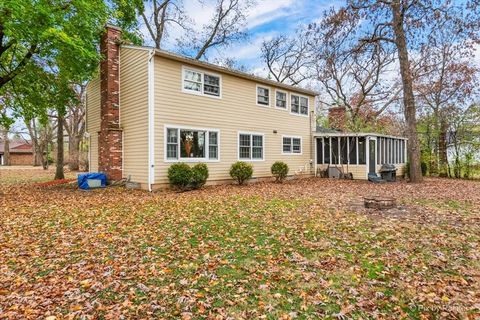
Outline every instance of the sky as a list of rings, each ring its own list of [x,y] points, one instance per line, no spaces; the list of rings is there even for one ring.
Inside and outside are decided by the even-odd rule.
[[[260,57],[261,53],[260,49],[262,41],[268,40],[280,34],[288,35],[294,33],[299,26],[307,24],[318,19],[324,10],[339,2],[324,0],[257,0],[256,4],[247,15],[246,31],[249,36],[246,42],[238,43],[231,46],[218,52],[215,50],[208,52],[208,59],[212,60],[220,56],[224,58],[232,58],[252,72],[259,75],[267,75]],[[206,24],[213,15],[215,0],[203,0],[203,5],[197,0],[185,0],[184,4],[187,15],[191,17],[196,24],[201,25]],[[181,30],[175,30],[170,35],[170,39],[164,47],[168,50],[174,50],[174,43],[172,40],[180,34]],[[145,29],[143,29],[144,39],[149,39]]]

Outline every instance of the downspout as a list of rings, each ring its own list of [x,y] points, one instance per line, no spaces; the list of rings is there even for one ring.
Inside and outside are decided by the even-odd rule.
[[[154,154],[154,138],[155,132],[154,128],[155,120],[154,122],[155,113],[154,107],[155,103],[154,70],[154,63],[155,49],[149,50],[148,65],[148,189],[151,193],[152,190],[152,186],[155,182],[155,171],[154,165],[155,161]]]
[[[312,121],[314,121],[314,111],[313,109],[310,113],[309,129],[310,149],[310,156],[311,154],[310,161],[310,170],[314,169],[312,167],[314,166],[315,170],[315,177],[317,173],[316,166],[317,159],[316,158],[316,151],[313,155],[313,140]],[[315,166],[313,163],[313,161],[315,161]],[[315,142],[316,144],[316,139]],[[315,149],[316,150],[316,146]]]

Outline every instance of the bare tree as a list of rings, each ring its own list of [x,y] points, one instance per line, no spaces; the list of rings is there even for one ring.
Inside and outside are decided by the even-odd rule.
[[[151,0],[151,6],[146,7],[144,3],[140,1],[140,5],[137,9],[148,32],[157,49],[161,48],[163,39],[168,36],[168,32],[169,26],[175,25],[185,30],[189,30],[190,19],[186,16],[182,0]],[[150,1],[146,2],[150,4]]]
[[[347,6],[336,11],[332,16],[333,23],[353,17],[362,21],[362,26],[356,31],[359,35],[359,47],[370,44],[379,43],[383,47],[391,47],[395,49],[398,58],[402,88],[404,113],[409,141],[408,146],[408,152],[410,167],[410,181],[419,183],[422,179],[420,165],[420,149],[417,131],[416,108],[413,85],[414,77],[411,61],[411,50],[417,50],[420,45],[429,41],[428,35],[436,28],[440,28],[447,21],[456,21],[456,32],[461,33],[467,37],[478,37],[479,16],[478,11],[478,1],[455,2],[434,0],[407,1],[389,0],[348,0]]]
[[[67,108],[63,126],[68,135],[68,153],[69,155],[68,160],[69,170],[79,170],[80,145],[83,138],[84,138],[86,126],[85,119],[86,105],[85,107],[86,89],[86,84],[75,85],[74,87],[76,98],[73,103],[67,105]]]
[[[248,36],[244,30],[246,26],[246,15],[248,11],[255,3],[253,0],[218,0],[215,9],[215,13],[210,22],[204,26],[202,30],[191,38],[187,38],[182,41],[184,46],[196,52],[194,58],[198,60],[206,57],[207,51],[213,48],[227,47],[233,43],[244,39]]]
[[[356,31],[360,26],[361,22],[358,16],[344,11],[337,14],[332,9],[326,16],[323,21],[316,25],[310,25],[309,29],[314,35],[309,45],[314,57],[315,76],[325,94],[320,99],[320,104],[327,107],[338,106],[344,106],[349,114],[347,126],[350,130],[358,131],[367,126],[391,106],[397,104],[401,96],[401,87],[397,78],[392,78],[392,71],[395,60],[393,49],[383,47],[377,43],[368,44],[359,47]]]
[[[450,125],[449,120],[456,112],[471,104],[476,96],[478,84],[477,76],[479,69],[472,62],[473,55],[472,46],[469,40],[456,39],[456,34],[447,28],[443,28],[434,32],[436,35],[429,45],[422,48],[419,60],[423,74],[415,79],[415,91],[420,105],[429,108],[433,114],[434,133],[438,133],[434,151],[437,160],[440,177],[448,175],[447,140],[447,132]]]
[[[270,75],[273,76],[276,81],[296,85],[311,77],[310,68],[312,61],[308,44],[309,33],[298,31],[294,37],[290,38],[283,35],[275,37],[273,39],[262,42],[262,58],[267,66]]]

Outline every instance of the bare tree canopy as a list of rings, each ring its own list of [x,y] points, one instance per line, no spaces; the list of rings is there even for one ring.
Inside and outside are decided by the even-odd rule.
[[[315,76],[320,85],[324,96],[320,98],[321,104],[328,107],[335,106],[343,106],[347,109],[349,116],[348,126],[351,130],[358,131],[368,122],[382,114],[390,106],[397,103],[400,97],[401,89],[398,79],[391,77],[391,72],[394,67],[395,59],[394,51],[390,48],[386,48],[377,43],[370,44],[359,47],[356,31],[360,26],[361,20],[353,15],[347,18],[332,23],[333,11],[331,11],[321,23],[314,25],[308,27],[314,35],[310,45],[311,49],[314,54],[315,67],[316,71]],[[368,114],[367,118],[360,119],[360,115]]]
[[[263,41],[261,49],[262,51],[262,58],[268,69],[270,75],[278,82],[296,85],[307,79],[311,78],[311,67],[313,63],[308,45],[309,37],[310,33],[299,31],[292,39],[284,35],[277,36],[272,39],[267,41]]]
[[[191,43],[186,47],[190,47],[196,52],[194,57],[198,60],[202,58],[206,58],[207,51],[213,48],[219,48],[226,47],[236,42],[246,39],[247,35],[245,31],[246,25],[246,14],[251,7],[256,3],[252,0],[218,0],[215,9],[214,15],[208,24],[203,27],[203,29],[188,40]]]
[[[349,0],[346,6],[330,13],[329,21],[333,26],[341,25],[343,21],[361,21],[360,27],[355,30],[358,35],[358,44],[356,51],[373,44],[379,45],[386,49],[391,48],[395,51],[398,59],[403,98],[404,114],[407,128],[406,132],[409,139],[408,150],[410,169],[410,180],[417,183],[422,180],[420,168],[420,149],[417,131],[417,109],[414,92],[414,74],[412,66],[412,56],[414,52],[432,40],[431,31],[441,27],[448,22],[454,21],[455,32],[469,38],[477,38],[479,21],[478,3],[476,1],[456,2],[455,3],[436,0],[408,1],[371,0],[367,1]]]
[[[140,6],[137,9],[146,28],[157,49],[162,48],[162,40],[168,36],[169,27],[171,27],[175,25],[187,31],[190,30],[190,20],[186,14],[181,0],[176,1],[174,0],[155,0],[147,2],[152,5],[146,7],[144,2],[140,2]]]

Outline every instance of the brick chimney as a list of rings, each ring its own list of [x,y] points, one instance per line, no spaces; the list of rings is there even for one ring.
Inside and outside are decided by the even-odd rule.
[[[122,179],[122,130],[120,126],[119,109],[119,47],[121,35],[121,29],[113,26],[107,25],[101,39],[100,47],[102,58],[100,65],[101,106],[100,117],[101,115],[101,124],[98,138],[99,152],[99,157],[98,161],[99,167],[99,171],[106,173],[109,180],[118,180]]]
[[[346,107],[342,106],[337,106],[339,107],[331,107],[328,111],[328,120],[330,128],[339,130],[344,131],[346,126]]]

